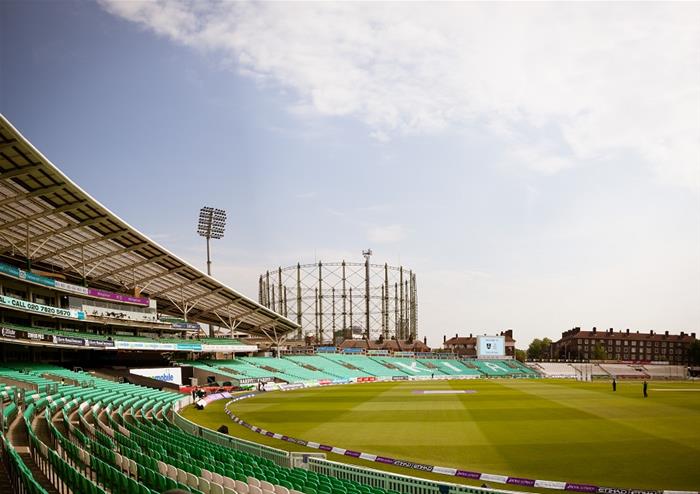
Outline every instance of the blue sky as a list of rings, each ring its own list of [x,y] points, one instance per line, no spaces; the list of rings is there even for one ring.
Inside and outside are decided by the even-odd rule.
[[[105,2],[3,2],[0,6],[0,109],[49,159],[113,211],[184,258],[203,267],[204,245],[194,233],[197,211],[203,204],[226,209],[230,217],[226,237],[214,244],[214,276],[256,298],[258,274],[268,268],[318,260],[361,260],[361,250],[372,247],[375,262],[401,263],[418,273],[419,333],[436,346],[444,334],[493,332],[512,327],[521,347],[535,337],[555,337],[572,326],[695,331],[700,329],[700,14],[698,4],[428,4]]]

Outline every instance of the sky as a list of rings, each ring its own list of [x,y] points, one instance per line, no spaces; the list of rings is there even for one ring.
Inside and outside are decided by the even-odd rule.
[[[164,1],[32,2],[0,1],[0,111],[60,169],[119,216],[184,259],[204,270],[205,244],[195,233],[198,208],[207,205],[228,210],[226,237],[213,243],[213,276],[255,299],[259,274],[274,267],[317,261],[361,261],[363,249],[373,249],[373,262],[407,266],[417,274],[418,334],[439,347],[445,334],[492,334],[511,327],[521,349],[535,337],[556,339],[570,327],[693,332],[700,330],[700,3],[268,3]]]

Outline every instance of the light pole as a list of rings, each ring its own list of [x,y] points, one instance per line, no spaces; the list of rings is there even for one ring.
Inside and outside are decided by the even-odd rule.
[[[207,256],[207,274],[211,277],[211,266],[210,243],[210,239],[221,239],[224,235],[226,220],[226,211],[206,206],[200,209],[197,232],[201,236],[206,238]],[[210,337],[213,337],[213,327],[210,323],[209,327],[210,331]]]

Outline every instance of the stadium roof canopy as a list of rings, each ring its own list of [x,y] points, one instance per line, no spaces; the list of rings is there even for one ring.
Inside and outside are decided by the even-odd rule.
[[[275,337],[298,328],[297,324],[237,292],[182,260],[122,220],[73,182],[36,149],[4,116],[0,114],[0,257],[26,262],[34,269],[86,282],[89,286],[120,292],[141,293],[157,300],[159,311],[187,316],[188,320],[215,324],[261,336]]]

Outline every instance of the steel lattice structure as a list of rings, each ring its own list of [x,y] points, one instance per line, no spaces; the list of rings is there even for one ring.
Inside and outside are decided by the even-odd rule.
[[[389,338],[406,339],[417,336],[417,301],[416,276],[412,271],[400,266],[372,264],[368,260],[363,263],[342,261],[325,263],[301,264],[273,269],[262,274],[259,279],[259,303],[296,322],[301,326],[297,333],[298,338],[313,334],[318,342],[331,342],[337,331],[360,328],[367,339]]]

